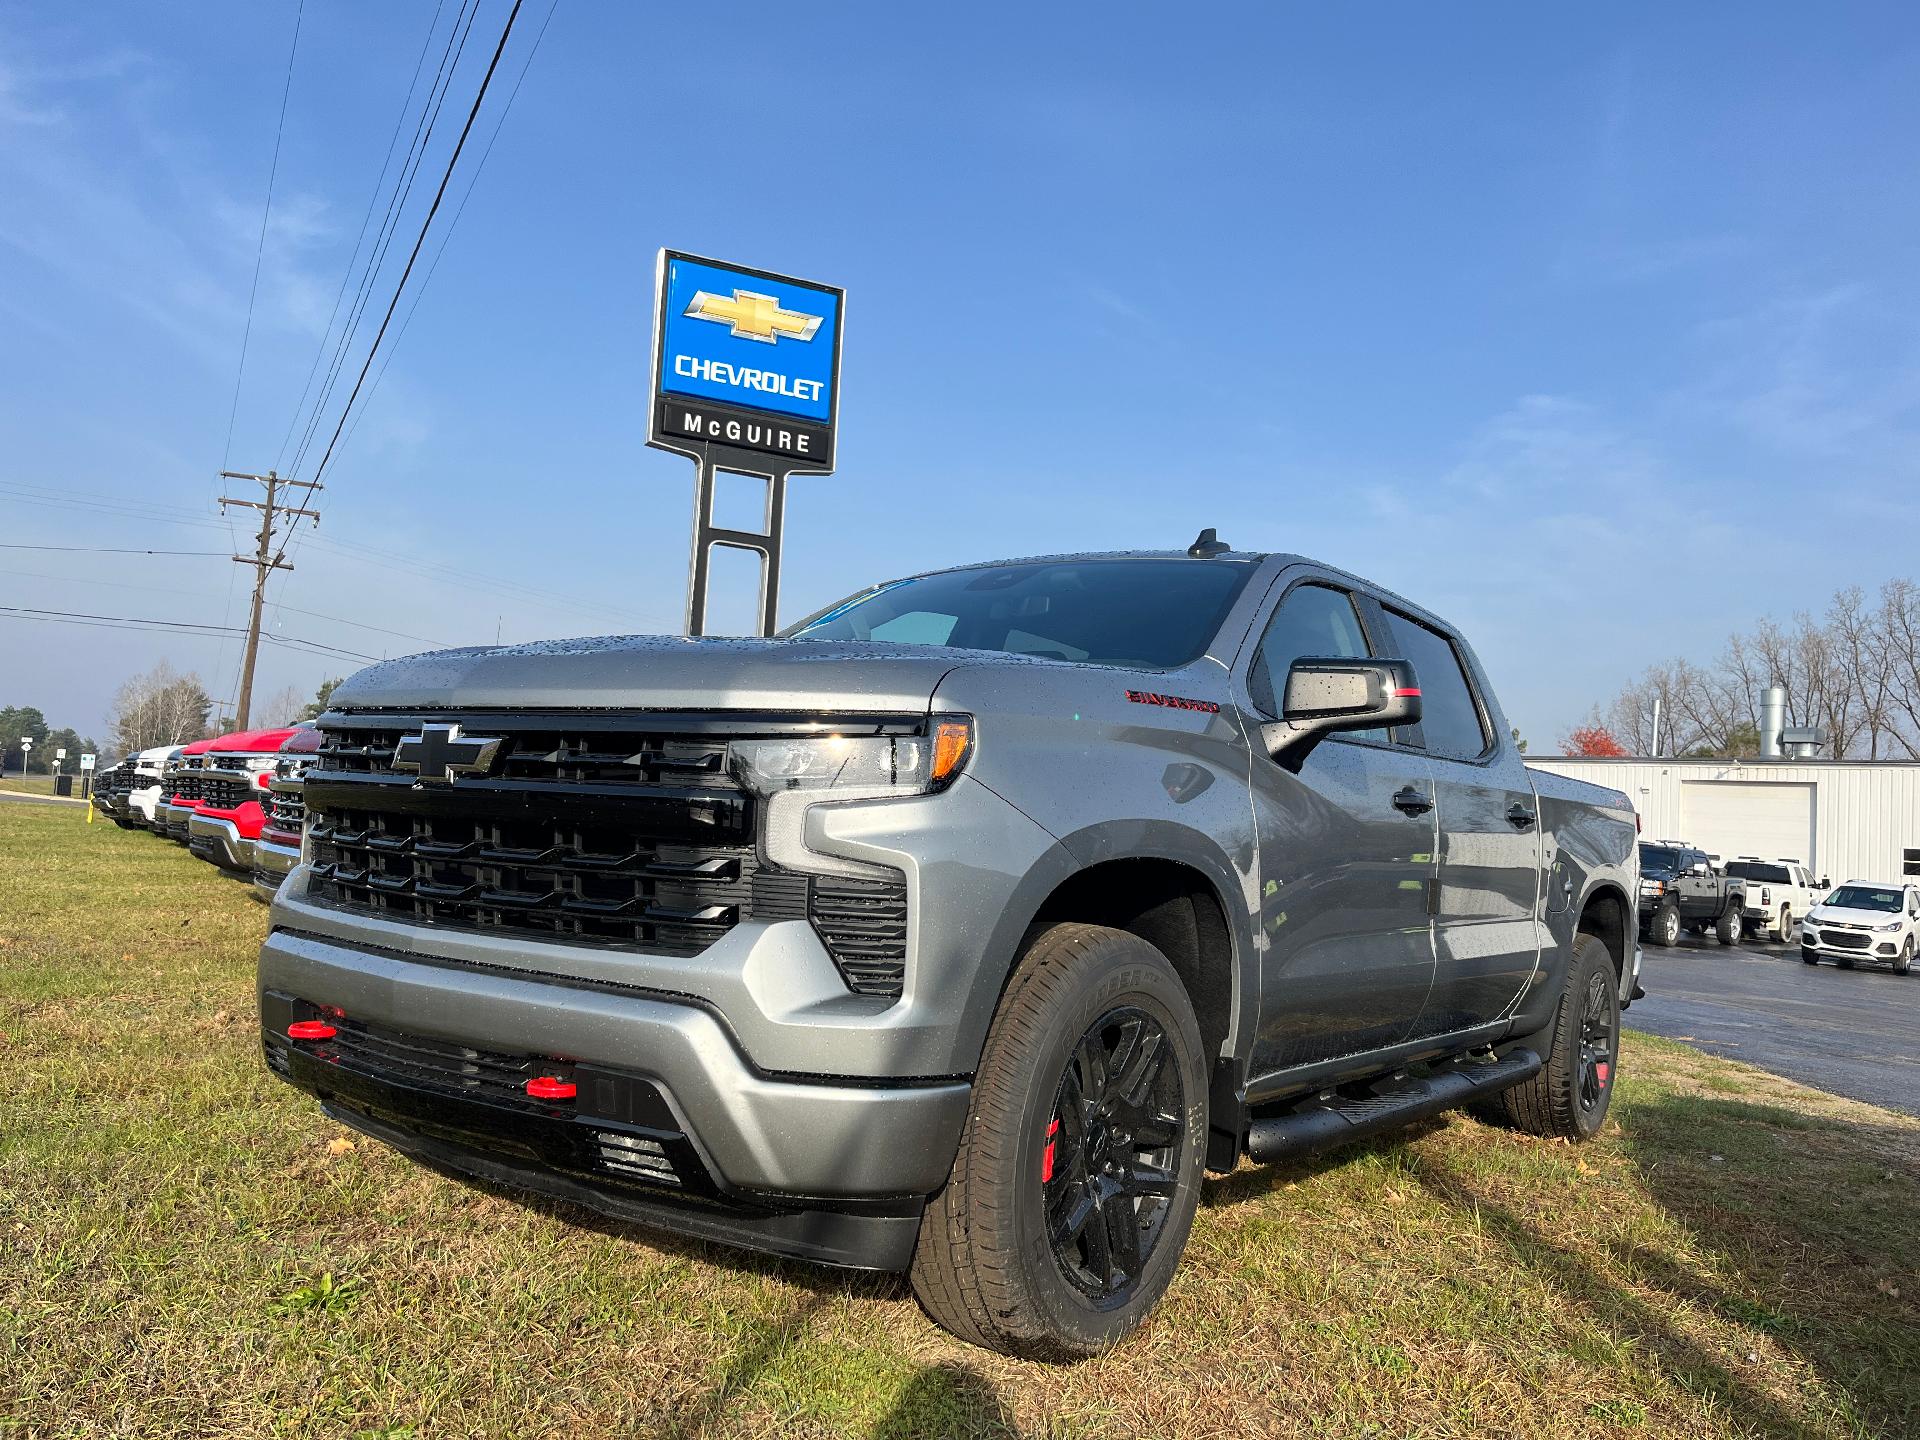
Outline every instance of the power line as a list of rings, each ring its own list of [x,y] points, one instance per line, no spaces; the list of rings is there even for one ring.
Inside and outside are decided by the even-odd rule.
[[[334,304],[275,462],[276,468],[284,461],[322,360],[327,352],[327,338],[331,336],[363,245],[390,168],[397,142],[413,100],[446,0],[439,0],[416,62],[402,106],[396,120],[376,183],[370,196],[352,254],[344,271]]]
[[[291,41],[281,104],[258,243],[234,394],[230,411],[229,426],[223,450],[222,469],[229,463],[232,440],[243,383],[252,322],[268,227],[293,71],[304,8],[303,0],[296,11],[296,20]]]
[[[431,281],[470,200],[556,11],[559,0],[551,0],[548,11],[492,133],[422,281],[395,338],[368,393],[369,402],[378,390],[395,352],[405,335]],[[367,411],[363,406],[346,437],[350,443]]]
[[[21,544],[7,543],[0,545],[0,549],[52,552],[104,554],[215,557],[229,553],[225,551],[196,551],[140,549],[101,547]]]
[[[316,482],[324,473],[368,374],[440,206],[511,34],[523,0],[514,0],[496,47],[408,259],[382,321],[327,447],[313,473]]]
[[[371,625],[324,613],[298,608],[274,601],[269,603],[276,612],[285,611],[313,618],[318,618],[379,634],[416,641],[444,649],[452,647],[445,641]]]
[[[222,631],[232,632],[237,628],[197,622],[166,621],[142,617],[124,617],[81,612],[69,612],[33,607],[0,606],[0,614],[51,623],[90,624],[105,628],[156,630],[210,637]],[[297,637],[278,635],[268,632],[261,637],[278,645],[376,663],[381,658]]]
[[[360,326],[378,274],[384,267],[385,259],[428,148],[478,10],[478,0],[463,0],[449,31],[438,65],[373,243],[323,381],[290,464],[289,473],[298,474],[320,424]]]

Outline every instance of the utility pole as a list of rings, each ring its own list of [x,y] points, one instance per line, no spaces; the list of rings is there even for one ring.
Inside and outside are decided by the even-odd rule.
[[[284,558],[284,545],[275,550],[276,522],[280,517],[311,518],[317,526],[320,513],[280,503],[281,488],[301,488],[305,492],[301,498],[309,498],[314,490],[325,488],[313,480],[298,482],[283,478],[271,469],[265,475],[222,471],[222,478],[255,481],[265,488],[265,502],[222,496],[220,502],[223,509],[230,505],[256,509],[262,513],[255,554],[233,556],[233,561],[257,568],[234,720],[235,730],[247,729],[267,580],[273,571],[294,569]]]

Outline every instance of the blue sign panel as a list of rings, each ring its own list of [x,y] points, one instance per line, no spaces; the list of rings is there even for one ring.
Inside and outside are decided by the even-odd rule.
[[[685,450],[689,441],[781,455],[797,463],[797,470],[831,470],[844,290],[674,252],[662,251],[656,313],[653,411],[648,440],[665,448]]]

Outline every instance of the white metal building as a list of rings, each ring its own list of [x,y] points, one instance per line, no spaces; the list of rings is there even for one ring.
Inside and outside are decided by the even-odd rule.
[[[1920,881],[1920,763],[1875,762],[1538,757],[1527,761],[1535,767],[1625,792],[1641,814],[1644,837],[1688,842],[1727,859],[1742,855],[1804,860],[1818,877],[1892,882],[1906,878]]]

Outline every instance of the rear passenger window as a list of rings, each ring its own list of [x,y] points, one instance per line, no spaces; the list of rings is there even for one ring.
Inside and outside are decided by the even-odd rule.
[[[1450,639],[1419,622],[1389,609],[1385,611],[1398,656],[1412,662],[1422,693],[1422,732],[1428,753],[1442,758],[1476,759],[1487,749],[1488,737],[1466,675]]]

